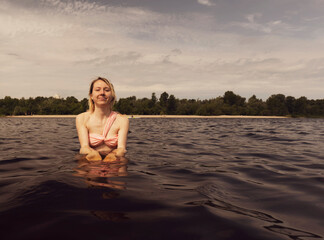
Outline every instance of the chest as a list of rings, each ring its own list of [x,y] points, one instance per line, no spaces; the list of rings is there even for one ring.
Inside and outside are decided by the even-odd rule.
[[[93,134],[93,133],[102,135],[106,124],[106,122],[104,123],[99,123],[90,119],[89,120],[86,125],[88,132]],[[111,126],[108,132],[107,136],[114,136],[114,135],[118,134],[119,128],[118,122],[116,119]]]

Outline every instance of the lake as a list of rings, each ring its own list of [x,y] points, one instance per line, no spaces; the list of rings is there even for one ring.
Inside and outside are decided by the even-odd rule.
[[[149,119],[130,119],[130,131],[128,141],[128,152],[125,158],[112,163],[87,163],[79,153],[79,145],[74,118],[0,118],[0,239],[192,239],[287,239],[300,240],[323,239],[324,232],[324,119],[184,119]]]

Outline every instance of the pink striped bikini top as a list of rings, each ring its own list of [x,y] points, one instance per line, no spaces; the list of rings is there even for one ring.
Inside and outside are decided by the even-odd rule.
[[[104,128],[103,133],[102,135],[94,133],[89,133],[89,140],[90,146],[95,147],[103,143],[105,143],[108,147],[113,148],[117,146],[118,140],[118,135],[117,133],[114,137],[108,138],[106,138],[107,135],[110,129],[116,118],[117,114],[117,113],[112,111],[108,118]]]

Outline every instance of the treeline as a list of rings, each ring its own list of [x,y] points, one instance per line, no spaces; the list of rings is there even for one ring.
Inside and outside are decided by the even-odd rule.
[[[85,98],[80,101],[74,97],[67,97],[66,99],[62,98],[46,97],[41,97],[31,98],[31,97],[27,99],[23,98],[19,99],[7,96],[3,99],[0,99],[0,115],[61,115],[78,114],[83,112],[88,109],[88,100]]]
[[[265,101],[259,99],[254,95],[247,100],[231,91],[226,91],[223,96],[207,100],[187,99],[178,99],[173,95],[163,92],[158,99],[154,92],[150,98],[144,98],[138,99],[134,96],[126,98],[119,98],[113,109],[123,114],[134,115],[204,115],[208,116],[213,115],[237,115],[272,116],[312,117],[324,117],[324,99],[316,100],[310,100],[305,97],[296,98],[291,96],[286,96],[282,94],[276,94],[272,95]],[[74,97],[60,98],[47,97],[25,98],[19,99],[8,97],[0,100],[0,115],[55,115],[78,114],[88,109],[88,100],[85,98],[80,101]]]

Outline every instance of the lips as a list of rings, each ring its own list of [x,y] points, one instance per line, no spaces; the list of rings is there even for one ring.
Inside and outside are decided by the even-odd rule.
[[[100,97],[100,98],[97,99],[99,100],[106,101],[107,99],[108,98],[104,98]]]

